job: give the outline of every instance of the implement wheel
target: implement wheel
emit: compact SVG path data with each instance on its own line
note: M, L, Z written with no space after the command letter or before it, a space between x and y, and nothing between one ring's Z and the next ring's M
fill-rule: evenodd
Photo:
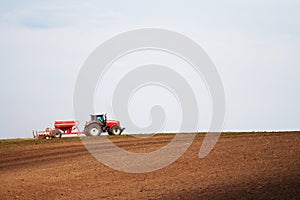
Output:
M54 129L53 131L52 129L52 133L56 136L55 137L61 138L62 134L61 131Z

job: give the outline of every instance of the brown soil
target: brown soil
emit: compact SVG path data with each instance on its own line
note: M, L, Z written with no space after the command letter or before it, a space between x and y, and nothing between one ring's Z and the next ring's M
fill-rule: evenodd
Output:
M116 171L104 165L91 156L82 144L79 138L68 138L49 140L4 140L0 141L0 199L99 199L103 198L110 199L300 199L300 132L290 132L288 133L237 133L223 134L211 153L203 159L198 159L198 154L204 135L198 134L192 145L177 161L165 168L150 173L134 174ZM160 135L147 139L138 139L124 136L111 138L116 144L123 148L134 152L145 151L151 151L161 147L170 141L175 135Z

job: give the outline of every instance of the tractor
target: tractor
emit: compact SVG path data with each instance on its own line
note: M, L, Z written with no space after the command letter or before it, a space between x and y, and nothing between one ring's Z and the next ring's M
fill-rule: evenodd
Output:
M120 126L120 122L116 120L107 120L107 118L106 114L93 114L89 116L91 116L91 120L85 124L84 132L86 136L99 136L102 132L106 132L110 135L120 135L123 131L126 128L121 128Z

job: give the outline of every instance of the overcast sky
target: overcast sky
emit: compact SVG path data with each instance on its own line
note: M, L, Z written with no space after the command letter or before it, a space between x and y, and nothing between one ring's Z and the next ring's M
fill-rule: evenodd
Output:
M53 125L54 120L73 119L73 92L78 72L90 53L100 44L113 36L123 32L146 27L164 28L178 32L187 36L203 47L215 64L223 81L226 98L226 111L225 130L300 130L300 78L300 1L294 0L259 0L197 1L109 1L0 1L0 87L1 95L0 104L1 118L0 138L23 137L30 137L33 129L42 130ZM178 119L171 119L166 131L173 131L171 126L178 127L177 123Z

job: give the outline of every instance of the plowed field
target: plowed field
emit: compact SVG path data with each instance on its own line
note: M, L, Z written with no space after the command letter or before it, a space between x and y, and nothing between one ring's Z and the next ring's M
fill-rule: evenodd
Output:
M265 133L224 133L208 156L203 159L198 158L199 149L204 138L204 134L197 134L196 138L191 146L177 161L162 169L153 172L138 174L127 173L114 170L99 162L87 151L79 138L67 138L48 140L0 140L0 199L105 199L246 199L300 199L300 132ZM175 135L170 134L165 135L159 135L146 139L123 136L110 138L118 146L131 152L152 151L160 148L167 144Z

